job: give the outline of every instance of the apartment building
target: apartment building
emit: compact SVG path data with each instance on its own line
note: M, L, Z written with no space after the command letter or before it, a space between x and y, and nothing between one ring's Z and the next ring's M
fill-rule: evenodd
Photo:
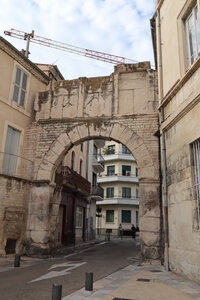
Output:
M159 86L159 108L161 115L161 122L160 126L161 138L161 160L163 184L163 214L165 230L165 261L166 267L179 273L183 273L193 279L199 280L200 268L200 157L200 74L200 29L199 25L200 13L200 0L161 0L156 2L156 9L155 14L151 21L155 57L158 68Z
M33 103L37 92L48 90L51 82L50 77L45 74L37 65L33 63L5 39L0 36L0 67L1 71L0 90L0 187L1 191L0 198L0 255L5 255L6 253L19 252L22 248L27 218L29 195L33 168L33 160L25 159L23 155L25 130L34 118ZM57 78L63 78L59 71Z
M126 147L123 145L113 141L105 141L105 147L101 149L104 160L104 172L98 176L98 182L104 190L104 197L103 201L97 201L97 229L99 233L105 233L106 229L112 229L112 235L118 235L119 224L121 223L125 234L129 232L132 224L139 225L139 206L138 183L138 170L136 160Z

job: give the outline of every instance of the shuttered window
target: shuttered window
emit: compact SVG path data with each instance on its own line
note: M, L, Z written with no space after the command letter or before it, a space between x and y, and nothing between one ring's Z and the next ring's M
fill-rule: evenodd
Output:
M13 102L18 103L16 104L20 106L23 107L25 106L26 95L27 93L27 88L28 76L23 70L18 67L16 67L15 81L14 82L13 99L12 97Z
M20 137L20 131L17 130L9 126L8 127L6 139L6 143L5 146L3 162L3 172L4 174L15 175L16 171L17 162L18 156L19 145Z

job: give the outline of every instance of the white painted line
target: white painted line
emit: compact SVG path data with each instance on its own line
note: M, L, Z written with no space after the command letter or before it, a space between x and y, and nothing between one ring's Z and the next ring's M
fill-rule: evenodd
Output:
M40 277L33 280L28 283L30 283L38 281L52 278L65 275L71 274L72 273L68 271L70 271L77 268L82 266L83 265L87 263L88 262L76 263L66 262L68 263L56 264L52 265L49 269L49 270L62 267L67 267L66 269L59 271L52 271L47 273L47 274L40 276Z

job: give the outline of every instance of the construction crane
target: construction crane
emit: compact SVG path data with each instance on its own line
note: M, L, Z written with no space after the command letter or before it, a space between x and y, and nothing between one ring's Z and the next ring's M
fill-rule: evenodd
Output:
M35 35L33 30L31 33L29 33L11 28L10 30L6 30L5 29L4 34L9 36L24 40L27 40L27 44L25 53L26 57L28 57L29 51L29 46L30 42L57 49L64 51L70 52L75 54L87 57L98 60L117 65L118 64L135 63L136 61L123 57L110 54L93 50L87 49L60 42L50 39Z

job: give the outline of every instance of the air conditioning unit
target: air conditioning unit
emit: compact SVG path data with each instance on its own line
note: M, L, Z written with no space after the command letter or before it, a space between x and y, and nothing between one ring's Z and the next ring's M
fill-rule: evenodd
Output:
M126 171L126 176L130 176L131 174L131 172L130 171Z

